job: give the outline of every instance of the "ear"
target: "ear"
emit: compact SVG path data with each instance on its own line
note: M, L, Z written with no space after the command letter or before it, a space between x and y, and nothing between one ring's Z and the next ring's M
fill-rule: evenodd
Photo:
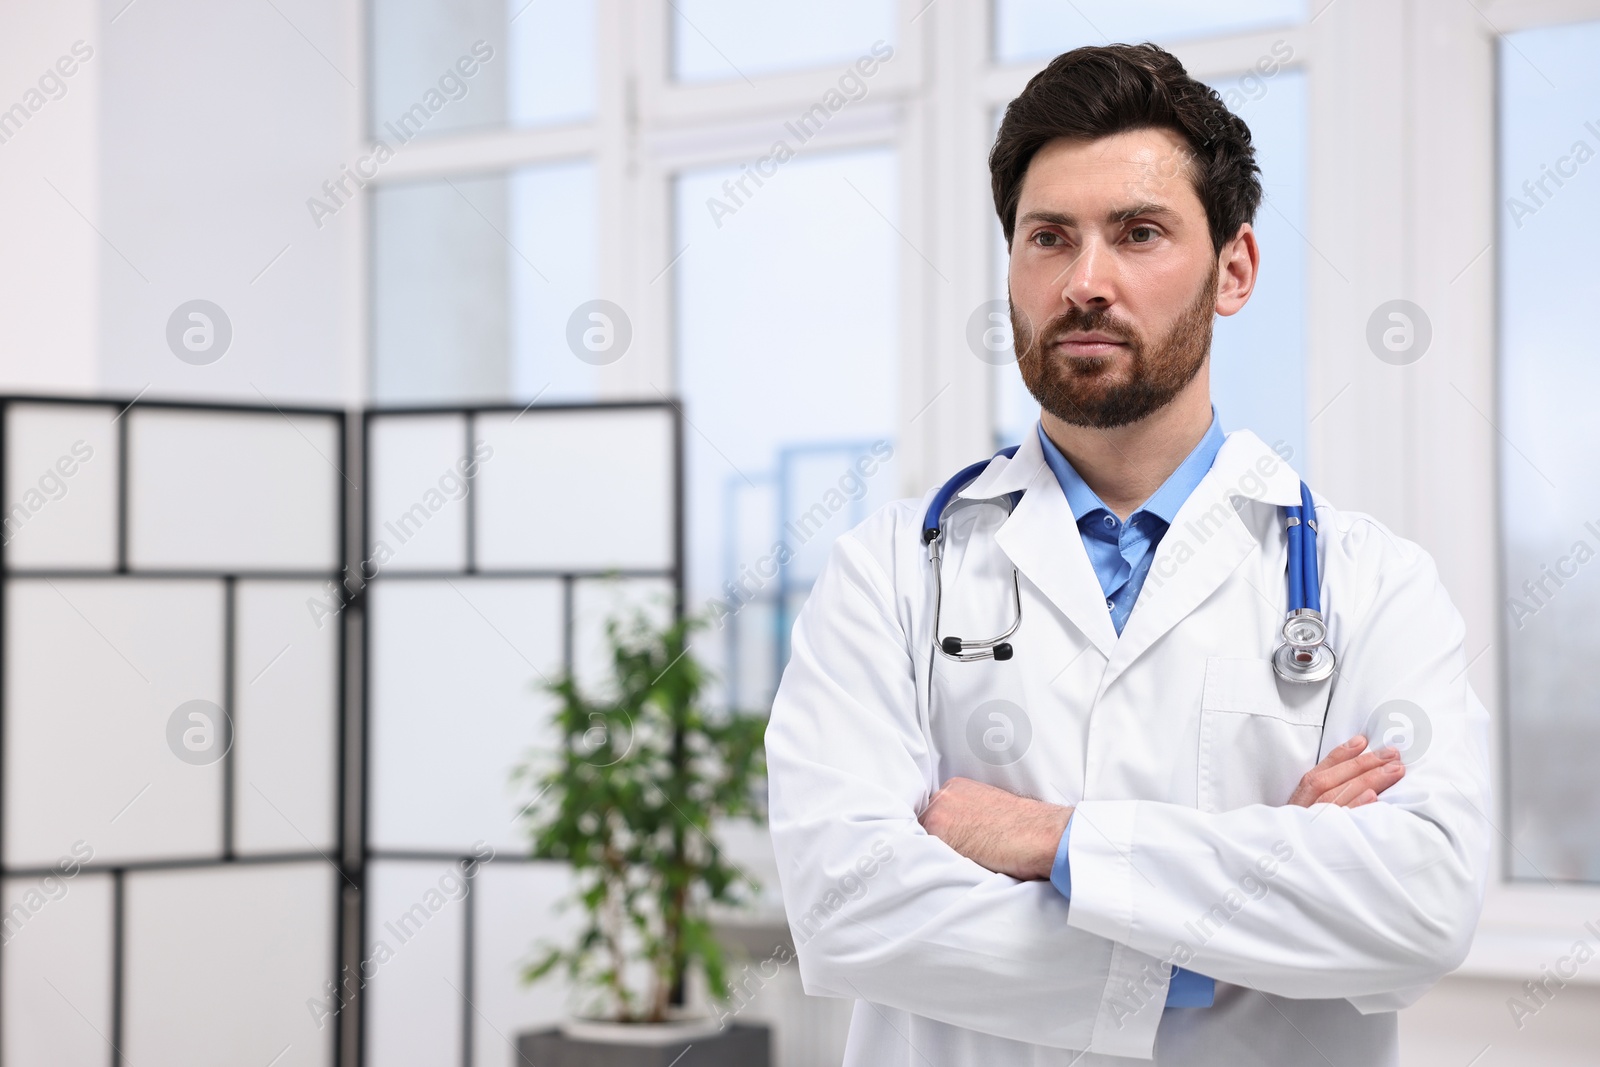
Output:
M1234 237L1223 246L1218 259L1219 274L1215 310L1218 315L1231 316L1243 307L1252 293L1259 266L1259 248L1250 223L1244 223Z

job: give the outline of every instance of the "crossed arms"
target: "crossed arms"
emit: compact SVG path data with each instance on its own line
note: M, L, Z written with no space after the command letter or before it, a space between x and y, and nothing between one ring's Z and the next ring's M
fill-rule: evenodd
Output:
M946 781L919 816L920 825L960 854L991 871L1024 881L1049 879L1060 840L1074 808L1016 795L998 787L956 776ZM1306 807L1323 802L1351 808L1374 802L1379 794L1404 777L1405 769L1393 747L1363 753L1367 738L1359 734L1336 749L1304 776L1286 804Z

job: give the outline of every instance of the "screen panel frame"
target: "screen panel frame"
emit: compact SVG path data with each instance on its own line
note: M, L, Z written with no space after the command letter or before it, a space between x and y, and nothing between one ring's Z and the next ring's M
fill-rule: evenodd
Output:
M131 565L128 552L130 486L128 414L136 408L152 411L328 419L332 423L339 454L332 459L342 477L333 482L337 496L332 511L335 562L345 558L349 532L350 501L347 496L349 421L345 410L307 406L88 396L0 395L0 500L10 500L8 457L12 410L20 406L83 406L113 409L117 449L115 483L116 554L111 568L33 566L12 568L0 538L0 676L4 675L11 579L163 579L223 584L222 695L230 717L236 704L236 583L240 580L338 581L339 572L272 568L148 568ZM92 858L76 872L108 875L111 880L111 1000L109 1044L113 1067L122 1060L126 995L126 881L128 874L328 862L344 882L356 887L352 870L313 845L307 850L237 854L234 849L234 752L232 743L222 757L223 781L220 808L222 831L220 854L214 857L153 857L95 865ZM338 729L334 787L336 855L346 855L347 738L350 710L347 691L350 639L348 612L340 612L333 711ZM341 890L329 904L335 944L327 946L330 979L337 974L345 937L346 899ZM56 868L5 865L5 794L0 789L0 878L43 878ZM7 713L4 679L0 677L0 770L11 755L6 746ZM342 1014L335 1014L329 1038L329 1062L338 1063L343 1045Z
M360 810L360 867L387 861L428 861L460 864L467 888L460 907L460 1065L470 1067L475 1061L474 1039L478 1029L473 1004L477 973L475 942L479 928L474 880L481 863L526 865L544 862L527 855L495 854L485 861L473 853L431 849L378 849L370 845L371 793L371 657L366 651L371 643L374 619L364 612L365 588L377 581L407 582L463 578L548 579L561 582L562 666L570 671L574 664L575 593L579 582L616 578L669 581L672 592L673 619L682 619L685 607L684 570L685 481L684 419L680 405L674 399L624 400L517 404L372 406L361 412L361 452L368 457L374 423L383 419L462 417L464 457L473 455L479 416L523 418L551 414L637 412L668 416L671 436L670 565L663 568L573 568L483 567L476 549L479 527L474 470L467 478L464 563L460 568L400 569L376 573L370 578L361 570L362 637ZM364 892L354 924L357 965L366 945L370 920ZM372 544L372 493L362 495L358 545ZM366 1064L367 1033L366 1013L360 1013L355 1063Z

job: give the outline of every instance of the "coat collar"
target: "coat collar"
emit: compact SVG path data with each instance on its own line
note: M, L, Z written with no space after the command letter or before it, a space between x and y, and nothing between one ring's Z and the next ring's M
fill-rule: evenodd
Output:
M1210 469L1194 492L1199 493L1207 481L1220 471L1236 473L1236 478L1224 485L1232 494L1274 505L1295 505L1300 503L1300 475L1249 429L1229 431ZM1041 472L1053 474L1046 462L1036 427L1025 434L1014 457L996 456L978 476L956 495L962 498L989 499L1034 486ZM1260 478L1247 478L1247 471L1257 469Z
M995 534L996 542L1023 575L1105 655L1109 663L1104 686L1216 590L1259 543L1238 512L1250 501L1273 507L1300 503L1300 475L1250 430L1229 432L1211 467L1179 509L1159 545L1148 576L1120 637L1112 624L1103 593L1061 486L1046 461L1036 432L1026 434L1013 458L998 456L957 496L976 499L993 498L1021 490L1022 498Z

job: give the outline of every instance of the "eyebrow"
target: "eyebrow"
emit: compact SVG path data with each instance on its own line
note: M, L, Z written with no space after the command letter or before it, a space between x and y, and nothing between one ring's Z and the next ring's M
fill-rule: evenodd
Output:
M1151 202L1142 202L1113 210L1106 217L1106 222L1121 223L1137 217L1153 217L1176 223L1181 217L1176 211L1167 206ZM1017 220L1018 225L1039 222L1075 228L1078 224L1076 216L1060 212L1033 209Z

